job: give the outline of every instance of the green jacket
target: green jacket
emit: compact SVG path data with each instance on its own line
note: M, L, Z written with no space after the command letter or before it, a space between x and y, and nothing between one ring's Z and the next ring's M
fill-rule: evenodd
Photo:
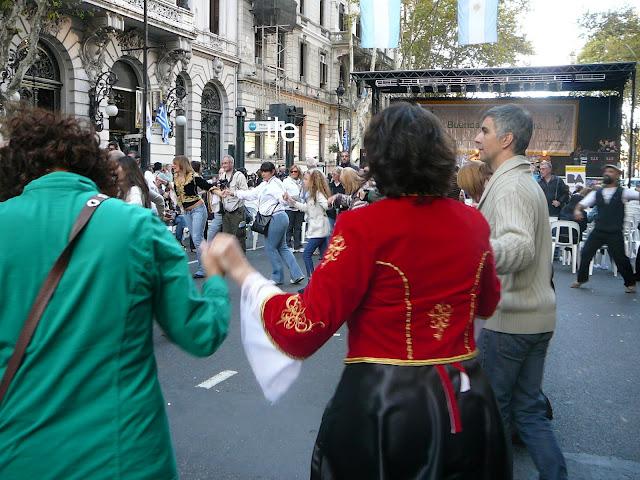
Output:
M148 210L111 198L101 205L77 242L67 270L41 320L25 356L0 409L0 479L5 480L141 479L161 480L178 478L153 350L152 323L154 317L171 340L193 355L210 356L225 338L231 313L226 282L220 277L209 277L200 294L191 279L186 255L164 224ZM84 177L66 172L54 172L31 182L21 195L0 204L1 233L0 238L0 371L2 375L32 303L54 261L65 246L72 225L87 199L97 192L96 184Z

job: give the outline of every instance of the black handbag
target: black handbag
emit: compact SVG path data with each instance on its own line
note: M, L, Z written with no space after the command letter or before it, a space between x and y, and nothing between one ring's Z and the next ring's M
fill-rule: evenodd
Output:
M273 215L263 215L258 211L251 226L251 230L259 234L267 235L269 225Z

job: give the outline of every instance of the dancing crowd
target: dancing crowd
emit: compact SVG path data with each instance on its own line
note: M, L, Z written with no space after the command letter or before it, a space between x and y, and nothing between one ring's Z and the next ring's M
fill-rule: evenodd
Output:
M552 429L542 388L545 359L556 325L556 297L553 285L550 215L570 211L579 221L584 207L598 206L594 239L583 250L583 266L592 251L607 242L616 262L620 203L638 196L617 186L619 168L610 165L604 176L605 189L588 195L569 196L562 181L541 166L540 184L534 180L525 153L534 130L530 114L517 105L498 105L484 114L476 141L480 159L456 169L456 147L435 115L418 105L398 102L373 117L364 137L368 165L360 171L345 152L328 177L318 168L293 165L284 173L270 161L260 164L260 182L251 181L228 154L222 159L220 172L210 181L201 176L199 163L179 154L169 168L156 162L147 173L114 145L101 149L94 131L77 119L23 106L2 120L5 142L0 149L0 214L5 224L25 227L0 238L0 248L13 254L0 257L0 373L0 470L4 479L174 479L177 471L153 353L152 324L155 319L170 340L193 355L212 355L226 337L232 309L225 277L241 288L240 313L246 356L267 399L277 401L300 374L300 365L346 324L350 335L343 374L322 419L311 459L311 479L512 479L512 435L524 442L542 479L567 479L566 463ZM272 272L263 276L245 257L247 229L262 235ZM187 227L198 265L191 275L183 242ZM636 284L634 275L621 267L627 288ZM297 292L283 290L287 274ZM302 250L304 274L293 254ZM576 286L586 282L582 265ZM381 219L393 221L393 229L381 226ZM200 290L190 277L205 279ZM451 195L453 177L459 188ZM304 250L301 229L306 221Z

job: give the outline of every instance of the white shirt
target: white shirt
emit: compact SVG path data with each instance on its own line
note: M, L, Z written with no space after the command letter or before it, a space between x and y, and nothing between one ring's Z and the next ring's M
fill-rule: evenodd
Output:
M640 192L631 189L623 188L622 194L622 198L623 202L631 201L640 199ZM596 191L591 191L579 204L586 208L593 207L596 203ZM608 204L615 193L618 187L609 187L603 188L601 190L603 197L605 203Z
M288 194L296 201L300 201L302 192L301 185L302 184L301 180L295 180L289 176L283 180L283 185ZM292 207L289 203L285 207L286 210L292 210L294 211L299 210L295 207Z
M258 211L263 215L271 215L277 212L284 211L284 207L286 203L283 198L283 195L286 191L281 180L274 176L268 181L264 181L252 190L237 190L234 195L243 200L258 200Z

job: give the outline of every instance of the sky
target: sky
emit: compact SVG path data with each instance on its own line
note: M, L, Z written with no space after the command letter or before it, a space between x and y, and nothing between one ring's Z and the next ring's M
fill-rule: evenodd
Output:
M570 55L572 51L578 52L584 43L583 39L579 38L580 30L578 24L578 20L586 11L595 12L617 9L626 5L634 5L640 8L640 0L530 0L530 11L524 14L521 23L535 50L535 54L524 61L532 66L562 65L570 63ZM640 52L636 53L640 56Z

